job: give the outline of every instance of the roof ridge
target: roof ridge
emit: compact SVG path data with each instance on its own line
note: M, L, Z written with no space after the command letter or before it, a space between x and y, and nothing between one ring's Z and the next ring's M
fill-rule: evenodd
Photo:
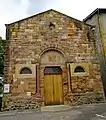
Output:
M87 17L82 20L85 22L86 22L86 20L90 18L97 13L104 12L106 12L106 8L97 8L92 12L87 16Z

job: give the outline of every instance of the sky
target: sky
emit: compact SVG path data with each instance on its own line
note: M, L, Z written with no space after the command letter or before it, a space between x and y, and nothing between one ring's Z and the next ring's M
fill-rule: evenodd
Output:
M93 11L97 8L106 8L106 0L0 0L0 32L0 37L1 35L4 40L5 38L5 24L8 24L16 21L30 16L47 10L52 9L56 10L70 16L80 20L82 20L87 16Z

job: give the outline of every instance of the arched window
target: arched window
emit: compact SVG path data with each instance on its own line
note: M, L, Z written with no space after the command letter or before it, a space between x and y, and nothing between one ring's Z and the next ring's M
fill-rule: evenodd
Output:
M77 66L74 71L75 73L80 72L85 72L84 68L80 66Z
M30 68L26 67L25 67L20 70L20 74L32 74L32 72Z

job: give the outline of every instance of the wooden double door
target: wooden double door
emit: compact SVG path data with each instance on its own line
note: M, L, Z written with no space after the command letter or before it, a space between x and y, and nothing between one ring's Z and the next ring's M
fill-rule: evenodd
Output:
M62 83L62 74L61 76L62 72L60 68L61 67L54 67L50 68L51 67L45 69L44 84L44 91L45 105L56 105L63 104L63 98Z

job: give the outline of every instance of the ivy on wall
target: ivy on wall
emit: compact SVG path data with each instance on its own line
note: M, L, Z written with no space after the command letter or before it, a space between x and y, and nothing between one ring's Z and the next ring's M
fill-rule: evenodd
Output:
M4 55L6 43L6 40L3 40L0 36L0 76L3 75L4 75Z

